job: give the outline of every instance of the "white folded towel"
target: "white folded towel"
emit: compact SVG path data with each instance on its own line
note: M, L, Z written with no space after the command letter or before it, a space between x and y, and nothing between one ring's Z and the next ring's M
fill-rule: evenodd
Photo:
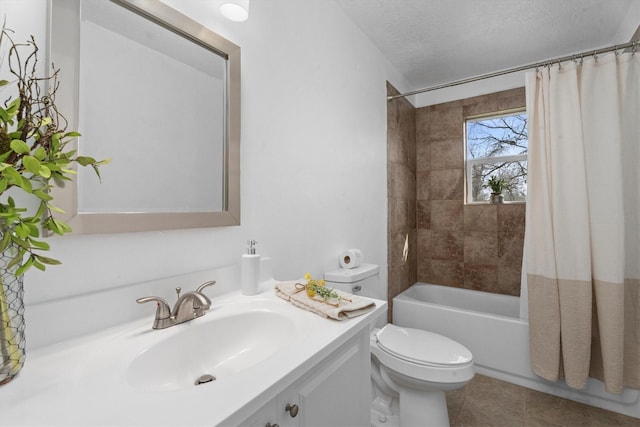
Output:
M375 308L375 303L368 299L336 290L334 291L344 299L336 300L331 300L329 304L318 297L310 298L307 294L302 284L298 281L289 281L276 284L275 289L276 295L290 302L294 305L317 314L324 317L339 320L351 318L367 313Z

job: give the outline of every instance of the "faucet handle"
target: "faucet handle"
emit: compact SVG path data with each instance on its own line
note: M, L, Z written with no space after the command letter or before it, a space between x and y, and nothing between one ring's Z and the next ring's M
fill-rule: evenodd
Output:
M169 306L167 302L163 298L152 296L144 297L136 299L137 303L141 304L153 301L157 301L157 307L156 318L163 319L167 318L171 316L171 311Z
M210 281L208 281L201 285L196 289L196 292L201 293L206 287L214 285L217 282L214 280Z
M157 301L157 306L156 313L153 326L154 329L163 329L167 327L172 326L173 322L171 315L171 308L165 300L159 297L151 296L139 298L135 301L139 304L141 304L153 301Z

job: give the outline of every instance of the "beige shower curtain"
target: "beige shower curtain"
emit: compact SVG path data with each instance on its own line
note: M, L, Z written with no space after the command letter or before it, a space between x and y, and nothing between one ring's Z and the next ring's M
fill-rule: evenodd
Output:
M614 54L546 67L527 74L526 83L529 136L528 191L525 246L529 307L530 351L533 372L554 382L563 376L570 387L584 388L588 377L603 379L607 392L620 393L624 387L640 388L640 54Z

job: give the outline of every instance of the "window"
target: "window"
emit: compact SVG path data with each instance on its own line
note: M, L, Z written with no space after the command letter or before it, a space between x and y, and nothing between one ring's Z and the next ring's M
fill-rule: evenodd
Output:
M527 120L526 111L512 111L488 116L468 118L465 122L466 132L466 159L467 199L468 203L489 201L492 189L488 186L488 182L493 176L497 179L503 179L505 184L503 193L505 201L526 201L527 185L527 151L528 147Z

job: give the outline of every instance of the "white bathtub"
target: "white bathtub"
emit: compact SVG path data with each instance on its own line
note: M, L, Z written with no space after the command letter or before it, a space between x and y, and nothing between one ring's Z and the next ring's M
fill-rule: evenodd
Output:
M606 394L602 383L597 380L589 379L587 388L583 390L572 389L560 382L555 383L544 380L531 372L530 365L527 321L520 318L520 298L516 297L444 286L420 283L416 283L393 299L393 323L400 326L424 329L447 336L465 345L473 353L476 372L523 386L638 418L640 418L640 391L627 389L620 395Z

